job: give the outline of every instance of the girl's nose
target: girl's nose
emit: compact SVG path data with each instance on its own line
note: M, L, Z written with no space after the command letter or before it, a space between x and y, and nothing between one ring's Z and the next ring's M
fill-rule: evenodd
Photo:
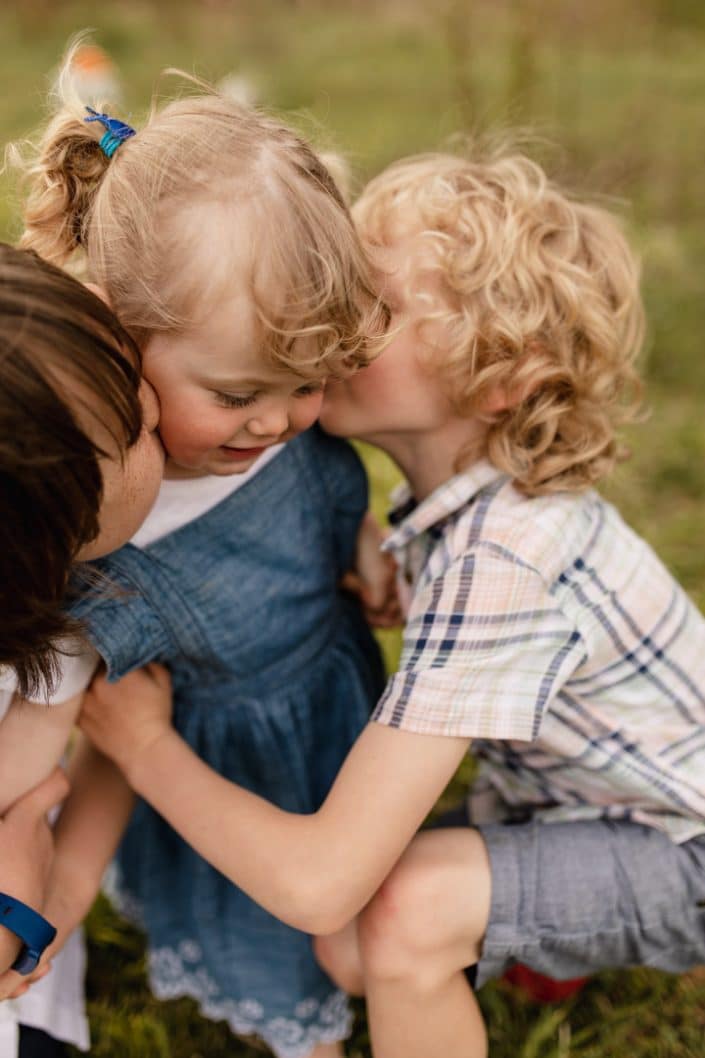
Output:
M289 410L287 400L281 401L270 401L264 406L258 409L256 414L248 420L248 430L254 435L262 438L267 437L274 438L283 434L289 429Z

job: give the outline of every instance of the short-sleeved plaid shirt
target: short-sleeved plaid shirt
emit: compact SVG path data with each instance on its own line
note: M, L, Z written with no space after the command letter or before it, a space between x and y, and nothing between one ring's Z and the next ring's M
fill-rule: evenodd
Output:
M527 498L486 461L452 478L416 507L406 490L393 516L396 527L386 542L412 589L399 671L391 678L372 719L415 732L471 738L483 765L476 803L488 804L487 791L493 791L495 806L481 821L525 810L547 821L608 818L629 819L658 827L680 842L705 832L705 620L647 544L625 525L617 511L594 492Z

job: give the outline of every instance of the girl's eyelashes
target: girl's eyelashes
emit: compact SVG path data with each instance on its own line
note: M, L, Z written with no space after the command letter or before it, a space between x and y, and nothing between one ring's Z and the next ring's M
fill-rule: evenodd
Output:
M250 406L256 402L258 394L254 393L247 395L238 395L215 391L215 396L219 403L226 407L235 408L242 408Z
M260 395L258 391L245 395L239 395L218 391L213 391L216 399L221 405L230 408L244 408L253 405L258 399ZM321 391L324 387L324 382L314 382L304 385L295 390L293 395L296 397L305 397Z

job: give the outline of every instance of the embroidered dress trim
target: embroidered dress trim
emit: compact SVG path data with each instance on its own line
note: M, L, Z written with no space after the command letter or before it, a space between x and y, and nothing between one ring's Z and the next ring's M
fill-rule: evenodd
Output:
M148 961L149 979L153 992L159 999L172 999L186 995L196 1000L203 1015L212 1020L226 1020L236 1035L256 1035L267 1043L279 1058L305 1058L319 1043L333 1043L346 1038L351 1032L352 1016L347 1007L347 996L338 990L321 1003L312 997L298 1002L295 1010L296 1018L276 1017L270 1020L264 1020L264 1009L259 1001L252 999L232 1000L218 995L218 986L203 967L198 967L202 952L196 941L184 940L175 948L167 947L151 950ZM316 1023L304 1025L297 1018L308 1019L317 1016Z
M337 989L322 1002L312 997L303 999L295 1006L295 1018L279 1016L266 1020L263 1006L258 1000L247 998L236 1000L223 997L216 982L201 964L202 950L197 940L183 939L176 947L166 946L150 950L148 954L148 973L151 990L158 999L168 1000L186 996L195 999L203 1016L211 1020L226 1020L234 1034L241 1036L255 1035L262 1039L279 1058L305 1058L320 1044L337 1042L346 1039L352 1030L352 1016L345 993ZM120 913L139 926L143 925L142 909L139 902L120 887L118 866L114 863L108 867L103 879L103 891ZM310 1024L301 1024L304 1019Z

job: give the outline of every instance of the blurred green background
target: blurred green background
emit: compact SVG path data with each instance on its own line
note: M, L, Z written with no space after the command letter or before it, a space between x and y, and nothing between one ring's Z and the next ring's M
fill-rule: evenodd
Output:
M419 0L240 0L126 0L102 5L58 0L0 0L0 140L28 137L47 114L47 95L64 45L75 32L88 27L118 68L126 114L139 126L163 66L177 66L216 82L225 77L243 79L260 101L283 112L321 144L341 151L352 165L358 185L395 157L447 145L453 134L522 127L534 130L533 152L556 177L621 209L644 264L644 293L651 327L644 366L651 417L630 433L633 456L606 489L638 531L646 535L701 607L705 604L705 383L703 274L705 270L705 4L700 0ZM601 975L576 1000L558 1007L536 1007L500 983L482 991L496 1058L680 1058L702 1056L705 1025L702 979L697 973L680 979L641 970ZM190 1001L156 1004L144 989L141 940L100 903L91 917L90 994L95 1056L186 1058L254 1055L262 1049L234 1041L225 1027L200 1021ZM18 187L8 173L0 177L0 236L11 239L19 233ZM379 512L395 475L381 455L365 451ZM358 1058L370 1055L362 1013L348 1052Z

